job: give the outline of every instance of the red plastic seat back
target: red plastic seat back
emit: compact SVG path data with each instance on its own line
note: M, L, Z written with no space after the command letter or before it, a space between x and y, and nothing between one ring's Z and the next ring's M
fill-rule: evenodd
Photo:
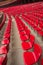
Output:
M32 52L24 52L24 59L25 65L31 65L35 63L35 59Z
M35 40L35 37L32 35L30 35L30 40L33 44Z
M40 56L42 51L40 46L38 44L34 44L34 52L37 58L37 60Z

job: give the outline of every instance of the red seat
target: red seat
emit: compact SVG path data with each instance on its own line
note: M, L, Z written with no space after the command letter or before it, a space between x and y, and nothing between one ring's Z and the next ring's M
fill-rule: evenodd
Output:
M9 40L7 39L3 39L2 42L2 44L7 45L9 44Z
M31 31L28 29L27 28L26 33L28 36L29 38L30 36Z
M36 63L39 59L41 55L41 51L42 53L41 48L38 44L34 44L34 52L24 52L24 57L25 65L32 65Z
M38 31L39 33L39 35L43 36L43 31Z
M27 35L21 35L20 37L22 41L25 41L29 39Z
M0 47L0 54L7 54L8 50L7 52L7 45L4 45Z
M26 35L26 32L25 31L21 31L20 34L21 35Z
M22 27L17 28L20 30L18 31L24 31L24 28Z
M43 22L40 22L40 26L39 24L40 28L43 28Z
M31 52L24 52L24 59L25 65L31 65L35 63L36 62L35 58L37 58L33 56L35 55Z
M42 51L41 47L37 44L34 44L34 52L38 60L40 56L42 52Z
M4 37L5 38L10 38L10 32L9 34L5 34Z
M24 27L25 31L28 30L28 27L26 26Z
M6 65L7 61L7 55L4 54L0 56L0 65Z
M35 40L35 38L31 33L30 38L30 40L33 44Z
M22 47L24 50L28 50L28 49L32 48L32 44L33 46L32 42L22 42Z

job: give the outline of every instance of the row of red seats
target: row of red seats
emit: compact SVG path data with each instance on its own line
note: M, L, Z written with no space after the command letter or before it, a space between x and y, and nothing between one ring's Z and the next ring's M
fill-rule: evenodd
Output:
M39 8L43 7L41 4L43 3L41 2L37 3L32 4L34 3L30 4L29 4L17 6L10 7L2 9L3 12L14 15L21 14L22 13L31 11L41 9ZM12 10L13 10L13 11L12 12ZM14 12L15 12L15 13L14 14Z
M36 13L32 13L35 15L41 18L43 17L43 14L40 14L40 13L36 11Z
M41 56L42 51L40 46L36 43L35 42L35 38L31 33L31 32L28 28L21 20L18 16L16 17L15 17L17 25L19 31L20 37L22 41L22 47L25 51L26 49L26 52L23 53L25 64L26 65L31 65L37 63L39 59ZM33 48L34 46L34 49L32 53L31 51L29 52L28 50L32 48ZM31 57L31 58L30 59L30 57Z
M6 17L6 16L4 13L2 23L0 25L0 31L5 23Z
M7 61L7 54L9 50L10 37L11 27L11 20L9 19L5 30L1 44L0 51L0 65L6 65Z
M43 32L41 27L42 27L43 27L43 23L42 26L40 27L38 27L38 20L34 18L32 17L31 19L29 15L22 14L22 16L21 16L29 25L33 27L33 29L37 31L39 35L43 36ZM35 21L33 20L35 19ZM36 25L35 23L36 21Z
M35 20L35 22L34 22L37 26L38 28L39 26L40 30L43 30L43 19L42 21L43 16L39 18L40 17L35 16L32 14L33 15L30 14L33 20L34 18ZM35 15L36 15L36 14L35 13ZM41 14L40 13L40 15L41 15Z

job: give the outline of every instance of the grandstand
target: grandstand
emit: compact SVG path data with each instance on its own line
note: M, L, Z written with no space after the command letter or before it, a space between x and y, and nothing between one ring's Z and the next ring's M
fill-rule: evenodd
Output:
M33 1L26 0L28 1L24 0L22 1L18 0L20 1L13 1L13 5L12 6L12 1L9 3L8 4L9 0L6 5L5 3L3 6L3 3L0 7L0 65L43 65L43 1L39 1L39 2L32 0ZM4 2L6 1L1 1Z

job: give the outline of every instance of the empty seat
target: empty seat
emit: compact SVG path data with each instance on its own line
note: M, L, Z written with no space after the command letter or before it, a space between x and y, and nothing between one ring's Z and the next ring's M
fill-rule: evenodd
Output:
M31 31L28 29L27 28L26 33L28 36L29 38L30 36Z
M24 60L26 65L31 65L36 63L39 59L41 55L41 51L42 53L41 48L38 44L34 44L34 51L32 52L24 52Z
M30 36L30 40L33 44L35 40L35 36L31 34Z
M7 54L8 50L7 49L7 45L4 45L0 47L0 54Z
M29 39L27 35L21 35L20 37L22 41L25 41Z
M9 40L10 36L10 32L8 35L8 33L4 35L3 38L8 38Z
M24 50L28 50L32 48L33 44L32 42L22 42L22 47Z
M3 39L2 42L3 45L8 45L9 44L9 40L7 39Z
M38 31L39 32L39 36L40 34L43 38L43 31Z
M9 50L9 43L10 43L8 39L3 39L2 41L2 45L6 45L6 48L8 52Z
M22 27L17 28L20 30L18 31L24 31L24 28Z
M26 35L26 32L25 31L21 31L20 34L21 35Z

